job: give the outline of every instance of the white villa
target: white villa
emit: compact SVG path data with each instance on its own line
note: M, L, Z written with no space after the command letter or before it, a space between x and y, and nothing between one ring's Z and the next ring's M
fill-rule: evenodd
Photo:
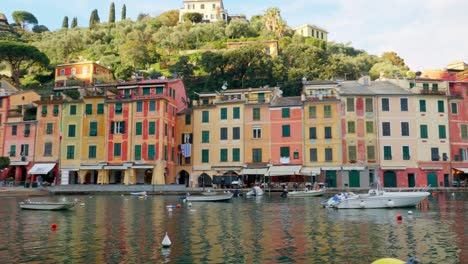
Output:
M183 6L180 10L179 15L179 22L183 22L183 15L187 13L201 13L203 16L203 21L211 23L214 22L223 21L228 22L228 14L226 9L224 9L223 0L183 0Z

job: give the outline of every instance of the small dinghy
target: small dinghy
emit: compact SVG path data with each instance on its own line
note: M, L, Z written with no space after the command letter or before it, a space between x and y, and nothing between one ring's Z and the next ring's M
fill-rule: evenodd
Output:
M162 246L165 247L170 247L172 243L168 236L167 231L165 235L165 236L162 242Z
M147 196L147 195L146 191L141 191L143 192L132 192L129 194L136 196Z

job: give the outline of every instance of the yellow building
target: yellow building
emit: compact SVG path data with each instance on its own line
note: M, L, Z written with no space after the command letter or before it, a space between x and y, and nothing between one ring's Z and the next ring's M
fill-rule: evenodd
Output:
M176 184L185 184L186 187L193 187L192 169L193 159L193 154L192 150L193 146L193 129L194 125L193 118L193 113L192 109L185 109L177 113L176 126L176 137L175 137L177 149L177 167Z
M301 26L294 29L295 33L304 37L311 37L323 40L323 41L327 41L328 39L328 32L325 30L321 28L314 25L313 25L306 24Z

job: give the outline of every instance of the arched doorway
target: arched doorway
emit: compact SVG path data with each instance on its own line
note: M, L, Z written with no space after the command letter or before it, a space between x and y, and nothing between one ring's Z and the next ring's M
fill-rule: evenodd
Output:
M85 184L95 184L97 183L98 173L96 170L91 170L93 171L90 171L86 174L85 179L84 185Z
M395 172L393 171L385 171L383 175L384 186L382 187L397 187L397 177Z
M146 184L150 184L152 183L152 179L153 171L152 169L147 169L146 171L145 169L144 178L144 183Z
M201 187L211 187L212 185L212 180L210 176L208 174L204 173L198 177L198 186Z
M179 184L183 184L187 187L189 187L189 176L190 176L188 172L184 170L183 170L179 172L177 177L178 181L178 182L175 183Z
M226 188L230 188L232 182L240 180L239 175L234 171L229 171L223 174L223 178L225 179Z

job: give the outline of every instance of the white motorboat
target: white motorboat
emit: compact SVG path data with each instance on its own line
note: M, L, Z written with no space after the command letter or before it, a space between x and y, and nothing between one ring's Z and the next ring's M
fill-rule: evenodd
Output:
M369 192L365 194L343 193L335 195L324 203L325 207L331 207L341 209L362 209L385 208L410 207L416 206L418 204L431 194L425 190L415 191L388 192L378 188L369 190Z
M287 196L290 197L309 197L322 196L324 193L325 195L325 189L321 189L313 190L306 189L302 191L296 191L288 192Z
M143 192L132 192L129 194L136 196L147 196L147 192L145 191L141 191Z
M43 201L39 202L31 201L27 200L23 202L18 203L21 209L38 210L66 210L71 208L75 206L77 204L74 202L65 201L59 202Z
M197 195L191 196L193 195L187 195L185 199L186 199L187 202L207 202L226 201L231 200L234 194L230 192L226 193L223 193L215 195Z
M250 196L263 196L264 193L263 189L258 186L255 186L245 195Z

